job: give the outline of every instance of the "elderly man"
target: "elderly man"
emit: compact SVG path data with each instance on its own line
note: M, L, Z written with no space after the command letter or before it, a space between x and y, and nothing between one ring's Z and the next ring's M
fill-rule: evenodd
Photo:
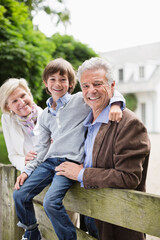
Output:
M78 75L83 93L84 101L90 106L92 110L86 119L84 123L88 128L88 132L85 143L85 160L84 165L75 165L77 164L67 162L63 163L56 168L57 171L57 175L63 175L71 179L78 180L86 189L95 188L114 188L133 189L141 191L145 191L145 185L150 147L150 143L146 129L141 121L138 120L134 113L127 109L123 110L123 119L118 123L109 121L106 117L109 112L109 102L114 93L115 84L110 67L106 61L100 58L92 58L84 62L78 69ZM100 240L144 240L146 236L142 233L120 227L109 223L96 220L96 225L98 229Z

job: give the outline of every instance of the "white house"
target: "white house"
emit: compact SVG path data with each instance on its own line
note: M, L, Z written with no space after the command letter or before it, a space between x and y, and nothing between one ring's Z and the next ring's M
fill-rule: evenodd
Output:
M160 42L156 43L140 46L118 50L104 53L100 53L100 56L106 59L110 62L112 66L114 71L114 75L116 82L117 89L123 94L132 93L136 95L138 102L137 108L135 112L138 117L143 121L147 128L149 132L160 133Z

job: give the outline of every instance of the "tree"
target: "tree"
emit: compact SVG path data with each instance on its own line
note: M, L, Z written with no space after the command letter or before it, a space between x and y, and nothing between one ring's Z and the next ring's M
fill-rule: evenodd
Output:
M19 3L14 0L0 0L0 85L7 79L11 77L15 77L19 78L22 77L28 80L31 89L34 96L35 100L41 98L42 86L42 82L41 77L43 69L46 64L51 58L50 51L54 51L55 47L54 43L47 40L44 34L40 32L33 29L33 25L29 17L28 13L28 9L23 3Z
M66 31L67 26L70 22L70 13L69 9L67 9L64 3L64 0L53 0L49 2L52 3L52 7L47 0L17 0L18 2L22 2L28 7L30 15L30 18L33 19L40 11L44 11L47 15L50 15L51 19L55 17L56 17L57 20L55 26L57 26L62 23L65 29L65 33Z
M44 107L45 106L45 102L48 97L43 91L44 87L42 83L42 73L46 65L49 61L58 57L62 57L69 61L74 67L77 71L78 66L85 60L93 56L97 56L97 54L90 48L88 46L77 41L71 36L66 35L62 36L58 33L54 35L50 38L46 38L44 34L34 29L31 19L29 18L29 14L28 7L24 3L13 0L0 0L0 86L7 79L11 77L20 78L25 78L28 82L33 94L35 100ZM80 90L79 86L77 85L76 91Z
M124 96L126 100L126 107L133 111L135 111L137 107L137 102L138 102L136 97L135 94L127 94Z
M74 36L65 35L61 35L58 33L56 33L49 39L55 43L56 47L54 51L52 53L53 58L61 57L67 59L74 67L76 71L80 64L81 65L83 61L92 57L99 56L94 52L95 51L87 46L89 45L87 45L75 40L73 37Z

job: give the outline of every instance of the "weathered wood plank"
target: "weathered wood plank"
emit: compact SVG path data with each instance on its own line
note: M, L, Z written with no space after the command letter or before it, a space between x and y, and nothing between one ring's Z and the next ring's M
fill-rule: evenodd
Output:
M0 239L7 240L11 240L20 239L24 232L23 229L17 227L17 224L18 220L15 211L13 197L13 192L15 181L16 181L17 173L16 169L11 165L6 165L0 164L0 180L1 188L0 186L1 200L2 204L1 211L3 217L1 219L2 235ZM54 240L58 240L58 239L48 218L45 213L43 209L42 202L42 200L44 196L44 192L42 192L41 198L42 199L37 202L35 202L34 207L35 205L36 216L38 221L40 225L40 229L44 238L47 240L53 239ZM93 240L95 239L79 229L77 229L77 239L80 240ZM37 199L39 199L39 196L37 196ZM45 192L48 189L46 188ZM18 174L19 176L19 171Z
M0 167L0 239L2 239L2 167Z
M44 211L44 210L41 204L39 204L36 202L35 201L34 205L36 213L37 220L40 225L39 226L40 229L44 238L50 240L50 239L57 240L59 240L58 239L53 229L52 225ZM80 229L76 229L77 235L77 240L94 240L96 239L92 237L81 230Z
M64 204L66 209L79 212L82 214L86 215L124 227L146 233L155 236L160 237L160 196L154 195L149 194L131 190L115 189L101 189L85 190L84 188L80 188L79 184L75 184L67 193L64 200Z
M149 234L153 236L160 237L160 196L140 192L131 190L115 189L99 189L85 190L84 188L80 188L79 183L75 183L67 193L64 199L64 204L67 210L73 211L112 223L121 226ZM2 240L8 240L19 239L20 229L16 227L17 219L15 214L12 196L13 189L16 177L16 172L13 166L0 165L1 202L3 207L2 210L3 220L2 218L3 235ZM43 192L36 197L34 201L35 202L36 213L42 233L46 239L50 240L51 238L57 240L50 222L43 210L42 204L44 196L47 190L47 187ZM90 240L94 238L79 230L77 232L78 240Z
M149 194L131 190L115 189L97 189L87 190L79 187L79 183L75 183L67 193L64 199L64 204L67 210L73 211L99 219L124 227L149 234L155 236L160 237L160 196L154 195ZM47 189L47 187L41 194L37 196L37 200L41 202Z
M2 216L3 216L1 221L2 223L2 239L5 240L12 240L19 239L19 236L22 236L23 230L17 227L16 225L18 220L15 211L13 197L12 198L13 192L16 176L16 172L15 168L11 165L6 165L0 164L1 174L1 190L2 210L1 208Z

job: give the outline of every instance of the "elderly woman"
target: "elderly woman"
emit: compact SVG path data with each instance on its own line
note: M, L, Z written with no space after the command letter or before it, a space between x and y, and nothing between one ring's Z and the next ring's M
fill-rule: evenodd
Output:
M9 159L13 166L15 166L17 170L22 170L29 160L31 160L34 156L34 146L35 146L38 133L38 123L39 117L43 110L34 103L32 95L30 90L25 79L21 79L11 78L4 83L0 88L0 107L3 113L2 116L2 124L3 132L7 148L8 154ZM26 153L31 152L28 154Z

